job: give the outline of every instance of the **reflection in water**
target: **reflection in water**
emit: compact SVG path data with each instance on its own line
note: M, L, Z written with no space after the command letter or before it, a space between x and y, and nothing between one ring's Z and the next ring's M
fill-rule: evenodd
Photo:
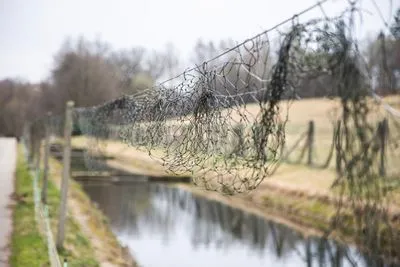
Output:
M84 185L85 190L109 218L114 232L122 243L129 246L130 250L140 264L145 267L152 267L161 266L165 267L226 266L346 266L386 266L381 263L359 253L353 248L345 248L332 241L318 238L304 238L298 233L285 226L268 221L258 217L224 205L220 203L195 196L184 190L160 184L137 183L128 185Z

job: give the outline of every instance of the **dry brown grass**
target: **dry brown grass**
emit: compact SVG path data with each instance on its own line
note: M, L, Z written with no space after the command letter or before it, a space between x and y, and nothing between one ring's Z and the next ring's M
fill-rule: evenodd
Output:
M306 131L310 120L314 120L315 128L314 164L321 165L325 162L332 144L333 128L333 123L338 116L340 110L340 106L338 100L320 99L305 99L307 100L295 101L291 103L283 102L281 109L285 112L288 111L288 121L286 129L286 144L288 148L298 139L300 134ZM334 162L335 154L328 169L311 168L305 165L305 160L299 164L291 164L283 163L275 174L267 179L255 190L251 193L255 199L261 198L269 190L262 185L265 184L269 187L273 185L295 189L309 195L313 195L316 192L327 194L332 194L330 187L336 176L334 169ZM162 161L157 159L157 156L162 158L163 152L158 150L152 151L152 158L147 153L117 141L103 141L100 145L102 152L117 159L109 162L109 164L117 168L122 168L128 171L135 173L158 176L167 174L166 168L162 165ZM376 105L371 99L371 106L374 112L371 112L371 121L376 122L387 115L381 106ZM84 148L88 148L89 143L86 137L75 137L72 142L73 146ZM388 157L388 165L398 173L400 166L399 162L400 154L399 157ZM259 110L258 105L249 105L245 108L253 118ZM384 99L384 101L393 105L400 102L400 96L392 96ZM397 191L394 192L394 203L400 204L400 197ZM300 148L293 152L292 158L296 158L299 154ZM195 170L198 176L205 175L199 170ZM229 111L233 119L237 119L233 111Z
M323 99L306 99L306 100L287 102L282 102L281 107L284 116L288 115L288 120L286 128L286 147L291 147L301 134L306 131L310 120L314 121L315 127L314 164L321 165L325 162L332 144L333 130L333 123L338 117L340 110L340 106L338 100ZM320 191L328 192L330 186L335 178L334 165L334 160L331 160L329 168L324 170L304 167L305 159L300 164L296 165L283 163L276 173L268 179L268 183L274 182L282 184L286 184L291 187L297 187L301 190ZM162 166L162 161L156 158L163 156L163 152L159 150L152 151L152 157L149 156L147 152L141 151L126 144L116 141L99 142L102 151L108 155L116 158L119 163L115 161L108 162L113 166L118 167L129 165L129 170L135 173L139 173L156 176L166 174L166 168ZM375 104L371 98L371 108L373 108L373 112L371 112L371 121L377 121L386 115L382 107ZM88 148L89 143L86 137L74 137L72 143L75 147ZM259 111L259 106L254 104L246 105L246 111L249 115L249 119L254 118ZM384 99L384 101L393 105L400 102L400 96L392 96ZM400 167L395 157L389 157L389 167ZM239 120L239 116L237 112L230 110L229 113L233 120ZM296 149L290 157L296 159L301 149Z

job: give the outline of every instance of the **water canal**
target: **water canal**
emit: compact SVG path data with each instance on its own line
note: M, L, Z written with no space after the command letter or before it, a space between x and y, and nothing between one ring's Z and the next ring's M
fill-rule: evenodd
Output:
M228 266L232 267L247 266L251 267L266 266L386 266L379 262L358 252L356 248L342 246L331 240L316 238L304 238L303 235L283 225L278 224L211 200L196 196L183 189L160 183L132 183L110 184L85 182L82 187L110 220L112 229L122 244L128 246L132 254L142 267L189 267L206 266L213 267Z
M117 237L121 244L128 247L131 253L139 264L143 267L230 267L291 266L295 267L306 266L333 266L337 267L354 266L388 266L376 257L367 256L353 246L345 246L334 241L316 237L305 237L300 233L286 226L206 198L195 195L188 191L170 184L149 182L131 182L135 181L146 181L146 177L124 173L124 180L129 182L100 182L106 179L87 179L79 180L85 191L109 219L112 230ZM83 157L82 151L75 150L72 159L72 171L87 170ZM111 169L100 162L96 161L97 169ZM59 154L55 153L56 158L60 160Z

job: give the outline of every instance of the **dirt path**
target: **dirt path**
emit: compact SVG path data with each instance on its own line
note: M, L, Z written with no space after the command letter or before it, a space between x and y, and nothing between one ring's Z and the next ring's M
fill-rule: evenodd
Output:
M14 181L16 162L16 140L13 138L0 138L0 266L8 266L8 258L10 252L8 248L9 240L11 234L12 228L12 212L9 206L11 205L11 195L14 191Z

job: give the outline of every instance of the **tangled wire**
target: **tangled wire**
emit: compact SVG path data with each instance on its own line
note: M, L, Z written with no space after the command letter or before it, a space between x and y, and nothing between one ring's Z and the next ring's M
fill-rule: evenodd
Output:
M289 91L294 89L288 80L296 78L291 65L294 55L292 48L294 42L300 38L300 25L295 25L283 39L276 63L272 65L272 60L269 51L268 35L249 40L215 65L205 64L189 72L184 73L182 80L172 88L161 86L134 96L126 96L98 107L81 109L77 109L77 116L82 132L97 139L108 138L112 131L126 143L137 148L144 148L152 155L157 154L172 173L193 173L196 183L208 189L229 193L244 192L255 188L269 173L278 160L285 140L284 134L285 118L281 109L283 99L290 100ZM99 147L91 143L90 147Z
M387 255L399 255L399 235L393 226L393 218L388 215L388 179L383 179L379 169L380 147L379 131L384 131L384 124L376 128L378 106L371 101L372 84L370 76L352 33L355 8L354 4L339 17L316 19L301 23L295 20L285 33L280 32L280 44L275 57L271 52L270 33L265 33L248 40L228 53L182 74L171 87L162 85L133 96L126 96L95 108L76 110L83 133L95 137L93 147L100 147L101 139L113 137L139 149L144 149L152 156L160 158L169 171L178 174L192 174L195 184L204 188L230 194L246 192L255 189L266 177L270 176L281 156L285 142L285 129L289 105L296 96L297 89L305 77L328 75L330 80L331 95L339 97L341 108L334 143L340 169L333 187L339 194L339 202L332 229L351 227L357 231L358 242ZM349 214L356 215L349 220ZM313 58L309 54L320 55Z
M337 33L332 31L343 19L345 12L341 17L316 19L300 24L295 18L286 33L280 33L280 46L275 57L271 52L270 37L271 33L266 32L247 41L219 57L187 71L174 80L175 84L171 86L161 85L143 92L137 95L125 96L97 107L76 109L76 114L82 132L90 137L92 152L90 158L101 152L102 139L113 137L139 149L145 149L151 155L161 159L168 170L176 174L192 174L195 183L210 190L216 190L229 194L245 192L256 188L265 178L269 176L280 158L285 141L285 127L287 119L287 107L296 95L296 89L302 78L318 69L327 71L336 76L338 84L346 90L351 84L342 84L343 77L332 72L332 66L347 67L341 60L331 61L335 56L328 57L320 62L311 64L307 62L309 51L319 49L322 43L330 49L337 49ZM343 68L342 73L346 76L350 76L347 70ZM324 51L330 55L336 52Z
M338 174L332 188L338 198L337 211L332 222L332 229L355 229L358 243L366 245L373 251L394 257L400 254L399 216L391 211L390 196L397 187L393 186L393 181L399 174L399 168L384 174L381 164L385 156L381 149L386 141L393 154L391 165L399 166L400 124L397 117L375 125L383 117L372 98L373 93L371 75L358 48L357 40L353 37L355 6L356 2L352 2L350 8L337 17L331 18L324 16L301 23L294 17L291 25L283 30L277 28L261 33L212 59L183 73L172 80L168 86L164 83L135 95L124 96L101 105L88 108L76 108L74 119L80 131L87 136L89 150L85 153L85 161L88 167L97 170L105 167L95 159L106 152L106 139L118 140L137 149L146 151L150 156L160 159L167 170L175 174L190 174L196 184L204 188L230 194L247 192L256 188L264 179L272 174L283 154L289 106L298 95L298 89L305 79L322 77L329 78L329 96L335 96L340 102L340 112L334 120L340 122L335 126L334 142L328 158L336 151ZM52 117L50 123L53 127L53 131L61 135L62 117ZM271 40L274 36L280 37L276 55L272 53ZM395 130L387 134L388 124ZM42 124L35 124L36 129L40 129Z

